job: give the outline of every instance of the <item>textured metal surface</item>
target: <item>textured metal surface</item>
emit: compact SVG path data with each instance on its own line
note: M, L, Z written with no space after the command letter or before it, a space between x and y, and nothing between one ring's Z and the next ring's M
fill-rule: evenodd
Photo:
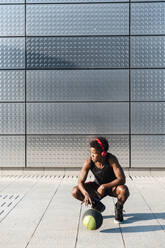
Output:
M165 102L159 103L149 102L145 102L147 103L132 103L131 105L132 129L132 133L135 134L165 134Z
M21 103L0 103L0 134L23 134L25 131L25 104Z
M130 0L133 2L150 2L152 1L150 0ZM165 0L153 0L152 2L163 2Z
M18 194L15 195L11 194L5 194L1 193L0 196L0 222L7 216L9 212L11 212L21 199L24 196L22 196Z
M27 100L33 101L128 101L129 94L128 81L128 70L85 70L87 68L129 68L129 37L27 37L27 69L43 69L80 68L84 70L27 71ZM121 161L122 166L129 166L129 141L127 135L110 135L111 134L129 134L129 103L30 103L27 106L27 133L32 134L63 134L56 136L28 136L28 166L58 166L81 166L88 152L87 141L90 137L85 134L109 133L109 137L112 143L112 148ZM116 1L84 0L27 0L26 3L38 3L35 5L27 5L27 35L58 35L128 35L128 22L129 18L128 3L109 4ZM151 70L131 70L131 101L165 101L165 71L159 68L165 67L165 36L157 36L147 37L131 37L131 68L156 68ZM132 0L131 9L131 34L154 35L165 34L165 2L155 3L136 3ZM135 134L165 134L165 103L145 102L141 103L131 103L131 132ZM132 137L132 166L139 167L163 166L165 136L136 136ZM0 36L15 36L24 35L24 10L25 6L16 3L25 3L25 0L0 0ZM0 69L25 69L25 38L6 38L0 37ZM0 134L25 134L25 104L11 104L0 103ZM25 71L0 71L0 101L25 101ZM25 136L0 136L0 166L25 166ZM4 3L15 3L15 5L2 5ZM57 3L43 5L39 3ZM73 135L71 134L84 134L84 136Z
M25 73L24 71L20 71L4 70L6 71L1 70L0 73L0 101L24 101L25 99Z
M25 0L0 0L0 3L25 3Z
M161 67L165 67L165 59L164 61L165 53L165 37L161 36L163 37L155 36L157 37L131 37L131 66L134 67L141 67L139 68L148 67L154 67L156 68Z
M150 136L132 136L131 139L131 161L132 167L164 167L165 163L165 136L154 136L148 135Z
M129 41L128 37L50 37L36 38L32 37L27 39L27 66L30 70L30 68L75 68L95 68L124 67L128 67L129 49Z
M154 69L144 70L140 69L142 70L131 70L131 99L134 101L165 101L165 70L163 69Z
M131 9L131 34L165 34L165 3L163 2L161 3L136 3L132 4Z
M98 101L102 100L115 101L119 100L122 101L128 101L129 93L128 89L129 83L129 77L128 70L71 70L62 70L51 71L53 70L45 71L27 71L27 100L30 101L80 101Z
M20 68L20 69L25 67L25 38L0 38L0 69L16 69Z
M85 133L94 134L101 133L124 134L128 134L128 103L36 103L34 104L27 104L27 132L30 134L87 134Z
M116 34L124 35L129 34L129 4L72 4L73 5L67 4L54 5L27 5L27 35L65 35L107 35Z
M24 21L25 15L25 9L24 5L0 5L0 36L21 36L25 35L25 19Z
M23 136L0 136L0 167L24 167L25 165L25 137Z
M65 136L27 136L27 166L42 167L81 167L83 164L86 158L90 156L90 152L89 143L95 136L80 136L69 135ZM114 136L106 135L107 140L108 139L110 147L110 152L114 154L118 159L120 163L123 167L128 167L129 153L128 136Z
M104 1L98 0L89 0L91 1L87 0L26 0L27 3L87 3L92 2L90 3L104 2L102 3L107 2L105 3L110 2L108 3L113 2L118 2L119 0L102 0ZM122 2L128 2L128 0L120 0L121 3Z

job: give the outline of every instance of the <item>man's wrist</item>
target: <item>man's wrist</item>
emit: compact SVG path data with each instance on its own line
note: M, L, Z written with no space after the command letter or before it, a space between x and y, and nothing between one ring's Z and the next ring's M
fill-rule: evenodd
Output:
M107 190L105 189L110 189L112 187L107 184L103 184L104 189Z

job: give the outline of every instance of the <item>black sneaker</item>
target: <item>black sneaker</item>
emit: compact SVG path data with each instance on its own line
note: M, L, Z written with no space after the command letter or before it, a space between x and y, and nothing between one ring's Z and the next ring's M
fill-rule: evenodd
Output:
M100 201L96 201L98 202L93 203L92 208L100 212L103 212L105 209L105 205Z
M123 220L123 206L119 205L121 204L116 203L115 206L115 218L114 223L116 223L117 224L122 222Z

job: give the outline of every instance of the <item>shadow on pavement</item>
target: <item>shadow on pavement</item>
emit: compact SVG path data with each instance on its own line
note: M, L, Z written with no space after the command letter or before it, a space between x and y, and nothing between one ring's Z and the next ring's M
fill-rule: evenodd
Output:
M162 212L158 213L136 213L124 214L124 222L120 225L123 233L130 232L144 232L157 231L161 230L165 231L165 225L147 225L147 221L149 220L156 219L165 219L165 212ZM110 233L121 233L120 228L117 227L117 228L104 229L99 232ZM124 226L124 224L129 224L138 222L139 221L146 221L146 225L138 226ZM106 215L108 216L103 216L104 219L115 217L112 215Z
M146 226L142 225L144 226L129 226L131 227L127 226L127 227L122 226L122 233L126 233L141 232L148 232L159 231L164 229L165 231L165 225L162 226L158 225L150 225ZM104 229L99 232L108 233L121 233L120 228L111 228L109 229Z

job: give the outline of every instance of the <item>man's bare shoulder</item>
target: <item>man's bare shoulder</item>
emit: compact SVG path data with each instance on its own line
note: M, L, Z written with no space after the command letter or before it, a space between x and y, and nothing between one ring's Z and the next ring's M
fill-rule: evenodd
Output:
M109 159L109 163L110 165L113 169L113 171L119 173L124 179L125 177L124 171L117 158L115 155L111 154L110 158Z
M90 157L86 158L86 159L83 165L83 168L90 168L91 164L91 157Z
M119 162L117 158L114 154L110 153L107 155L109 155L108 160L111 166L113 166L111 165L115 163L117 166L121 167L120 166Z

